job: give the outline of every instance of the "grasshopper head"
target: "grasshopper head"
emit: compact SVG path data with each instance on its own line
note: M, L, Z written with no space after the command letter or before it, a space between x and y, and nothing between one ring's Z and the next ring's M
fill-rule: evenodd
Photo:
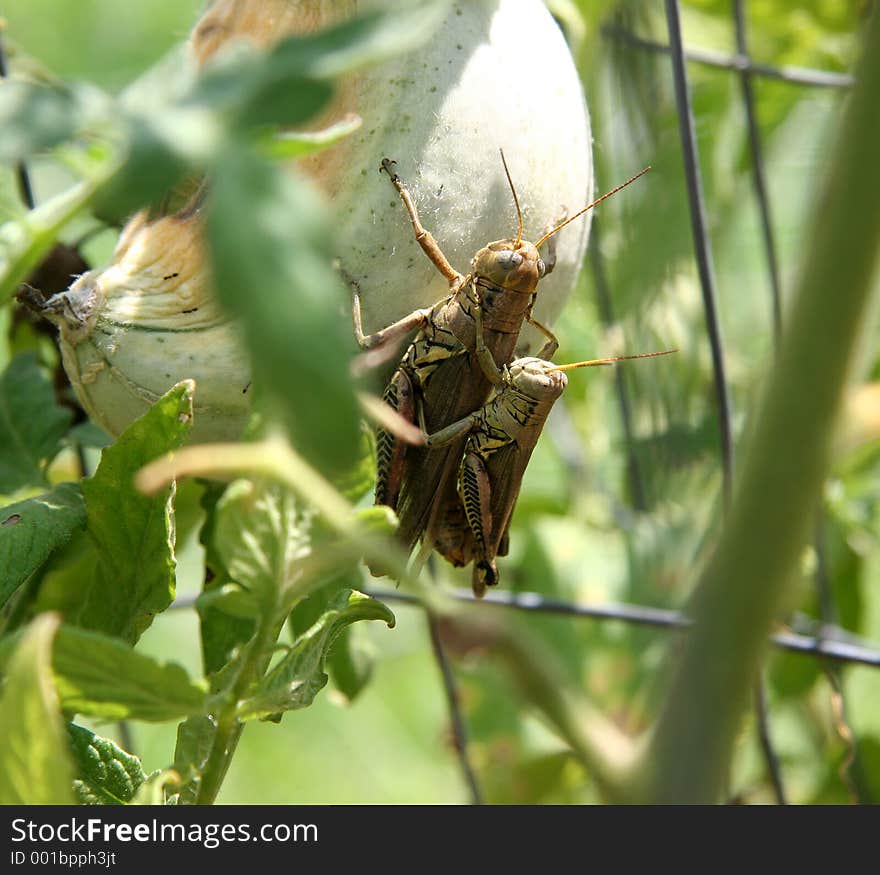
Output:
M531 294L546 271L545 265L536 247L527 241L508 238L489 244L478 252L472 261L475 276L503 289Z
M536 400L554 400L559 397L567 386L567 377L565 373L557 369L556 364L534 357L519 358L511 363L508 369L508 378L511 385L521 393Z

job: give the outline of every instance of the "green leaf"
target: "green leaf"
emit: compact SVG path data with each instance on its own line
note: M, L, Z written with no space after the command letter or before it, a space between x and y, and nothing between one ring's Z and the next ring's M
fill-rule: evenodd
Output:
M340 279L331 268L333 249L325 214L311 190L292 174L260 160L245 151L229 149L219 163L208 214L208 238L217 294L226 306L242 319L252 357L255 379L276 402L297 448L323 470L341 471L356 463L359 438L359 415L347 366L355 347L349 322L343 315L350 304Z
M361 433L360 446L360 453L358 461L350 468L337 474L333 481L334 485L350 503L355 504L362 498L373 490L376 480L376 458L375 441L372 434L365 431Z
M282 712L306 707L311 704L316 694L326 685L328 678L324 671L324 664L328 651L340 633L351 624L360 620L383 620L392 628L395 622L394 615L384 604L361 593L344 591L334 601L332 605L312 627L298 639L281 661L266 675L253 697L241 703L239 715L240 719L267 718L273 719Z
M371 12L314 34L293 36L280 43L269 56L268 66L274 76L306 76L320 78L333 78L408 52L425 43L441 23L449 7L447 0L424 2L397 3L392 10L384 12Z
M89 533L97 548L99 557L93 581L78 619L78 625L119 637L133 644L151 623L153 615L164 610L173 600L175 589L173 487L167 487L150 497L138 492L133 483L134 476L145 464L181 446L192 431L194 382L185 381L176 385L143 416L126 429L113 446L104 450L95 476L83 482Z
M57 549L43 566L28 580L27 589L29 594L31 585L35 586L36 591L32 609L38 612L52 611L60 614L63 622L75 624L95 575L97 560L97 551L86 531L76 531L67 544Z
M164 663L133 650L123 641L69 626L62 626L57 633L52 659L57 694L65 710L111 720L134 719L156 722L200 714L205 711L206 693L204 685L193 681L182 667L174 663ZM0 666L6 661L11 644L9 638L0 643Z
M214 544L230 578L252 595L265 614L269 614L283 594L303 583L299 563L311 553L311 526L312 512L299 508L293 494L281 485L264 481L239 480L229 486L218 504Z
M197 82L186 102L212 108L226 115L232 127L244 128L264 124L298 124L315 115L331 96L327 84L321 80L334 78L364 66L406 53L427 41L442 21L449 3L430 2L399 4L391 11L369 13L316 33L290 36L266 54L242 51L219 60Z
M128 119L128 151L117 173L107 180L96 193L93 203L93 211L106 223L123 223L127 217L142 207L157 203L172 189L191 168L190 162L163 137L148 117L134 117Z
M180 788L178 804L195 804L199 788L200 780L213 746L216 732L216 725L208 716L191 717L178 726L177 739L174 758L175 769L184 782Z
M241 47L237 53L220 58L197 81L191 93L183 102L184 107L204 107L222 115L228 128L241 130L266 125L298 125L317 114L330 99L332 92L327 83L304 77L301 71L289 66L285 68L270 54L256 51L247 47Z
M254 620L260 615L260 607L252 593L235 583L227 583L220 587L216 587L204 593L197 600L196 607L199 612L211 609L221 612L227 616L241 620Z
M196 607L199 617L202 655L205 675L212 676L231 660L234 651L252 637L255 627L254 621L232 616L212 606L210 601L214 593L222 590L233 582L215 545L215 534L217 515L217 504L226 489L226 484L210 483L206 486L201 503L206 516L198 538L205 551L205 582L202 595L197 602Z
M146 778L140 760L120 748L112 741L75 724L69 724L67 728L70 738L71 748L76 764L76 776L73 783L74 791L80 804L124 804L130 802Z
M353 114L321 130L304 132L292 131L283 131L261 138L258 144L261 155L277 160L290 160L304 157L325 149L354 132L362 126L362 118Z
M343 631L331 647L327 659L328 670L338 691L350 704L363 691L371 679L375 662L373 650L358 632L362 631L358 626Z
M34 354L28 353L14 359L0 378L0 494L9 494L23 487L46 485L45 469L61 448L61 441L71 422L72 412L56 404L53 386L38 365Z
M68 436L72 441L80 447L87 448L97 448L102 449L108 446L112 443L112 438L102 429L96 424L88 420L73 427L70 431Z
M0 804L70 804L73 800L71 781L73 771L68 752L68 744L52 682L52 640L58 626L58 618L46 613L37 618L17 640L18 644L8 661L5 685L0 705Z
M50 492L9 506L0 510L0 608L4 605L12 594L60 547L67 543L74 533L85 528L86 520L85 507L79 485L71 483L61 483Z
M0 162L12 163L49 148L71 138L78 128L80 108L74 94L64 89L26 82L4 82L0 90L0 127L3 131L3 136L0 140Z

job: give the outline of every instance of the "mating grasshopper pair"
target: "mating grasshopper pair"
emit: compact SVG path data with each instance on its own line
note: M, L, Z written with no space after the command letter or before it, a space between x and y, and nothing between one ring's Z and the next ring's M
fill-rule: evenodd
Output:
M421 224L413 199L388 158L381 163L406 207L418 244L449 284L449 295L431 307L418 310L370 336L362 332L358 283L352 281L355 334L368 362L416 330L383 396L384 402L425 435L424 446L413 446L382 426L377 431L377 468L376 503L392 507L399 518L398 538L409 552L420 538L457 566L474 562L474 591L479 596L498 579L493 559L506 553L507 529L524 470L550 409L567 384L561 369L547 362L558 346L555 336L532 316L538 282L555 267L554 235L575 219L646 172L647 168L575 214L550 225L535 245L523 239L523 214L502 153L502 159L518 216L518 235L488 244L472 259L471 272L464 276L451 265L432 236ZM511 361L523 322L533 324L547 339L537 357ZM542 259L538 249L547 241L547 259Z

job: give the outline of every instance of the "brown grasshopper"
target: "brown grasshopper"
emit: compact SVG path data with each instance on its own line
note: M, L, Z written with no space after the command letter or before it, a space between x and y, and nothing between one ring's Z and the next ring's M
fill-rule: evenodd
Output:
M472 259L470 272L464 276L450 264L432 235L423 227L411 195L393 168L394 161L383 159L381 168L390 178L406 207L418 244L449 284L449 295L431 307L417 310L375 334L363 335L358 284L352 280L354 329L368 366L388 357L382 353L416 330L382 398L395 411L430 435L482 407L492 386L503 383L501 368L511 361L523 322L532 324L548 338L538 355L543 359L551 357L558 345L554 335L531 316L538 282L555 267L554 235L575 219L646 172L649 167L571 216L551 224L535 245L523 239L523 218L518 199L502 152L502 159L519 220L517 235L487 244ZM460 457L454 437L439 451L408 445L393 433L380 427L377 432L377 467L376 504L391 506L399 518L398 538L410 550L427 528L436 497L445 494ZM539 247L549 241L547 259L540 258Z
M432 547L454 565L461 567L473 562L472 584L475 595L482 598L487 587L497 585L499 577L494 558L506 555L510 521L528 462L551 410L567 385L566 371L577 368L610 365L621 361L665 355L677 350L598 359L559 366L536 357L519 358L503 370L503 381L492 399L475 412L426 437L425 444L430 449L448 446L466 436L464 450L458 468L457 497L444 499L425 537L427 547Z

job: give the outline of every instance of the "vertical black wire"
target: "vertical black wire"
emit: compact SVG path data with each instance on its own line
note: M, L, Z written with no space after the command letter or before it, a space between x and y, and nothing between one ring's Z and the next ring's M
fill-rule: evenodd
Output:
M470 761L468 749L468 734L461 707L458 686L441 640L437 617L429 610L425 610L434 657L441 672L453 733L454 744L465 781L468 787L472 804L477 805L483 804L484 798L474 769Z
M705 208L698 158L694 123L682 41L678 4L677 0L665 0L680 135L688 194L693 241L702 293L706 324L712 354L714 385L718 408L723 479L724 505L730 501L733 473L733 453L730 398L726 378L722 337L717 311L714 271L706 227Z
M731 500L733 474L733 451L730 397L726 379L722 336L717 311L715 284L710 245L708 239L704 200L689 87L686 70L678 4L677 0L665 0L679 127L688 193L694 247L703 298L706 323L712 354L714 381L719 413L719 422L723 471L723 505L728 508ZM785 796L778 759L771 740L763 679L759 677L755 692L755 704L762 750L778 802L785 803Z
M752 74L746 67L740 71L740 80L745 111L752 159L751 163L752 179L759 208L770 283L774 337L777 347L781 335L782 319L781 290L777 253L771 218L762 145L755 107L754 95L752 85ZM737 51L743 57L748 57L748 47L744 4L743 0L734 0L733 7L736 35Z
M16 174L17 182L20 194L22 200L29 210L33 209L35 205L35 201L30 176L25 163L21 162L16 165ZM6 55L1 32L0 33L0 79L5 79L8 75L8 68L6 60ZM2 12L0 12L0 19L2 19Z
M634 444L630 401L623 368L614 368L614 375L616 396L625 437L627 478L629 485L630 498L633 508L638 511L644 511L647 507L646 493ZM601 251L601 240L598 220L594 216L591 231L590 262L593 275L598 308L602 324L608 328L615 323L615 319L612 301Z
M782 805L787 805L787 797L782 777L780 762L774 746L770 730L766 692L766 685L763 677L759 677L755 687L755 708L760 745L770 778L777 804Z

